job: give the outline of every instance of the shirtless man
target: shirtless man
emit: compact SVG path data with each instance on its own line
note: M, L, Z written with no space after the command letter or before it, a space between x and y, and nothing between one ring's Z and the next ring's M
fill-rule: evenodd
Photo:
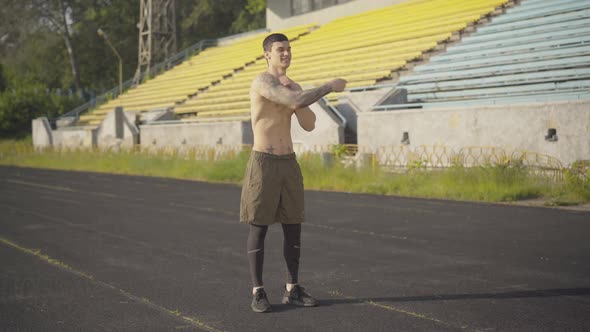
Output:
M317 88L305 90L285 75L291 61L291 49L287 36L280 34L270 34L263 42L264 55L268 63L268 70L260 74L253 80L250 93L251 105L251 115L254 137L253 150L247 166L242 191L240 214L240 222L249 224L250 229L247 244L250 271L253 287L253 299L251 307L254 312L269 312L271 308L263 287L262 276L264 253L264 242L268 226L276 222L281 223L283 229L284 241L283 251L288 271L283 303L307 307L319 305L317 301L307 293L298 284L301 224L304 220L303 178L293 150L291 135L291 120L294 112L301 127L308 132L315 128L315 114L307 107L331 92L341 92L345 87L347 81L340 79L332 80Z

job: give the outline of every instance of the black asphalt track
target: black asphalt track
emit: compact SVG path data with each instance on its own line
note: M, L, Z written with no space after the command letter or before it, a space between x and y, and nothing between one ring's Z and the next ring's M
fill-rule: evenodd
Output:
M239 186L167 179L6 167L0 167L0 331L202 331L537 331L590 331L590 213L554 209L310 191L306 192L306 222L303 227L300 283L323 304L315 308L298 308L280 304L286 274L282 254L282 233L277 224L268 230L264 280L274 312L265 315L250 312L251 291L245 249L248 227L238 223Z

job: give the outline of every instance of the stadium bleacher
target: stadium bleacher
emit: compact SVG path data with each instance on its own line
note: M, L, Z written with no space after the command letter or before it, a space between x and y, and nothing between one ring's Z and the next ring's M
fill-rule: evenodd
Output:
M341 77L349 81L348 88L373 85L381 80L396 78L398 73L408 62L419 58L426 52L435 48L441 43L450 39L456 34L508 2L504 0L413 0L401 4L335 20L300 38L293 43L293 63L288 75L303 86L312 86L320 84L331 78ZM242 71L188 100L182 105L175 107L175 113L183 116L183 120L196 121L213 121L213 118L222 119L248 118L249 114L249 87L252 79L266 68L266 61L262 58ZM335 100L339 94L331 94L328 99Z
M332 78L341 77L349 81L348 88L373 85L382 80L395 79L407 64L452 38L458 33L508 2L507 0L412 0L404 3L335 20L318 28L314 24L296 27L281 31L292 38L294 60L289 72L290 77L305 87L318 85ZM202 121L245 119L249 118L249 86L255 75L265 70L266 62L262 56L261 40L268 33L259 33L228 45L208 48L187 61L110 101L91 113L80 117L80 124L98 125L115 106L120 106L129 111L141 111L171 107L181 120ZM336 100L339 94L330 94L329 99Z
M249 63L255 61L260 55L260 39L265 37L266 33L261 33L246 37L230 44L208 48L175 67L123 94L118 98L109 101L90 114L80 116L80 124L98 125L115 107L120 106L129 111L142 111L163 108L171 108L187 99L191 96L219 81L234 74L235 70L239 70ZM281 31L296 38L309 32L316 25L310 24Z
M463 38L461 42L448 48L446 52L432 57L427 64L416 66L411 74L400 78L397 88L407 90L407 103L376 106L375 110L414 108L419 107L424 108L453 107L496 104L510 104L590 99L590 0L563 1L523 0L520 5L510 9L503 15L496 17L488 24L479 28L472 35Z
M319 117L313 133L302 132L294 125L293 141L299 151L318 151L317 146L332 149L333 144L355 144L356 151L373 151L383 145L443 145L459 149L469 145L495 146L522 149L554 156L566 163L588 158L586 125L590 100L590 0L410 0L403 3L349 16L357 10L352 6L335 6L329 17L341 17L332 21L280 30L284 26L318 17L316 13L290 21L275 23L276 29L292 38L293 62L287 74L305 88L339 77L349 80L348 91L327 96L338 105L327 103L325 99L312 106ZM260 43L269 32L258 31L248 35L231 36L162 74L130 90L72 124L73 116L88 109L90 102L75 109L55 125L57 130L42 137L52 137L49 144L78 146L119 144L140 145L142 149L165 149L175 147L252 145L253 138L250 117L249 89L254 76L267 69ZM160 113L140 114L142 127L123 120L127 132L120 133L121 113L111 113L116 106L123 106L125 111L140 112L166 108L167 121L149 120ZM52 125L39 121L37 127L42 132ZM431 108L430 109L386 112L373 111Z

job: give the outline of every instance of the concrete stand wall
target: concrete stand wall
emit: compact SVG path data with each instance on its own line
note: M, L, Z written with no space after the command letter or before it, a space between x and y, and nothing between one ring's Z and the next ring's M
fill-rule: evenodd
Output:
M91 148L97 146L97 134L98 128L88 126L90 127L65 127L52 131L53 147L58 148Z
M292 116L291 125L291 133L295 151L305 151L313 149L314 146L319 145L323 145L344 144L344 128L340 119L325 109L316 102L309 107L315 113L316 117L315 129L310 132L305 131L299 124L295 114Z
M139 130L135 125L137 114L132 112L124 112L123 108L117 107L113 112L109 113L105 119L101 124L97 131L97 146L100 148L111 148L115 149L122 148L130 148L139 143Z
M33 144L35 148L44 148L53 146L53 140L51 127L47 118L46 117L43 117L32 120L32 136Z
M391 89L376 89L378 90L373 90L351 93L340 96L338 102L338 109L347 120L347 126L355 133L358 131L357 114L363 112L368 112L372 111L372 107L380 101L383 97L389 93Z
M159 124L150 124L140 126L141 136L141 147L148 149L156 149L174 147L178 148L183 147L209 146L224 145L234 145L253 144L253 139L252 130L250 121L245 121L237 120L212 123L186 122Z
M425 146L441 145L458 149L469 146L487 146L500 147L510 150L527 150L556 157L566 166L577 160L590 159L590 101L543 104L509 105L482 107L473 107L421 110L406 110L358 113L358 143L360 149L369 149L384 146L401 144L404 132L408 133L410 146ZM549 128L556 129L557 141L546 140Z
M33 145L37 148L49 147L62 148L91 148L95 147L104 148L131 148L139 142L139 131L135 124L137 114L132 112L124 112L122 108L117 107L113 112L109 113L99 127L91 126L70 126L59 127L52 131L47 118L40 118L33 120Z

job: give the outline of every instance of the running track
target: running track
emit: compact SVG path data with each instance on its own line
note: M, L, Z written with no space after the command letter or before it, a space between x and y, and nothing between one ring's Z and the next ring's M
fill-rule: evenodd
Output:
M0 168L0 330L15 331L175 331L419 331L590 330L590 213L565 210L306 191L306 223L303 229L301 282L323 305L316 308L295 308L280 304L285 273L282 258L282 234L279 226L271 227L266 241L265 285L274 310L271 314L253 314L249 308L251 293L245 253L247 226L238 224L239 186L165 179L5 167Z

